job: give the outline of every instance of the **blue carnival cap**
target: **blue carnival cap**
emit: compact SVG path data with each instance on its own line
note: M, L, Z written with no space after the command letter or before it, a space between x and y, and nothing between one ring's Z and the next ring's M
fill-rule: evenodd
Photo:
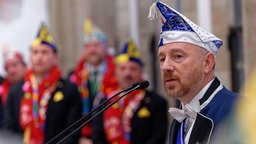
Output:
M57 53L57 47L55 42L47 27L43 22L40 27L36 37L33 41L32 43L32 47L39 46L37 45L43 44L47 45L51 48L52 48L55 53Z
M142 66L143 64L141 58L141 56L134 43L132 42L134 41L129 40L129 41L125 43L121 52L116 56L115 61L117 63L119 63L131 61L135 62Z

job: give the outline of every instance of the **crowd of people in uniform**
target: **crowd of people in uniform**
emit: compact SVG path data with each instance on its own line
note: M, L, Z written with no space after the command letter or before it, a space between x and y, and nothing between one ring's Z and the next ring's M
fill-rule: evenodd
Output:
M161 96L155 92L147 90L136 90L122 99L77 131L76 128L82 125L83 121L79 122L78 126L69 128L61 137L53 138L80 119L116 93L131 86L135 83L143 81L143 64L140 53L137 47L129 38L120 52L114 55L108 53L108 43L107 38L104 32L89 20L86 20L84 26L83 49L83 54L78 62L71 71L66 79L62 77L62 71L58 64L58 48L50 32L49 28L46 24L42 23L34 40L31 42L29 59L31 63L30 67L27 66L22 56L19 52L9 49L4 49L4 68L6 72L6 76L1 79L1 89L0 93L1 99L1 129L22 135L23 143L30 144L37 144L50 142L55 143L63 140L67 134L74 132L71 136L64 140L65 143L78 143L82 144L103 143L165 143L167 132L168 119L167 116L167 101Z

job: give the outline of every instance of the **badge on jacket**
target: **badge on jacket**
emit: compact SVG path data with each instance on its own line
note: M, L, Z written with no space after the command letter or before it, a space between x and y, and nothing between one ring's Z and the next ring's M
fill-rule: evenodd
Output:
M58 102L62 100L63 100L64 96L62 92L61 91L57 91L59 92L56 92L53 98L54 103L55 102Z
M147 109L149 108L144 107L142 108L138 111L138 114L137 114L139 118L146 118L150 116L151 114L149 110Z

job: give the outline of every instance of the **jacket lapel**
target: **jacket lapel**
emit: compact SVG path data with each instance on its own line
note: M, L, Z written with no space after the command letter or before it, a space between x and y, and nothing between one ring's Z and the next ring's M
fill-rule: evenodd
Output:
M212 132L214 125L213 120L209 118L202 115L203 114L198 113L193 127L192 132L189 139L189 144L193 144L200 143L205 144L209 143L209 142Z

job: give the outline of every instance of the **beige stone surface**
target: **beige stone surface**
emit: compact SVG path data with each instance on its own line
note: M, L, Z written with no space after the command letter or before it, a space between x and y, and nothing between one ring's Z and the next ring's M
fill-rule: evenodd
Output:
M256 5L256 1L254 0L243 0L242 3L242 8L243 14L242 12L243 22L243 31L244 49L244 66L246 79L248 79L249 76L251 72L256 66L256 62L255 58L256 52L256 24L255 26L256 20L256 14L255 16L256 10L255 11Z

